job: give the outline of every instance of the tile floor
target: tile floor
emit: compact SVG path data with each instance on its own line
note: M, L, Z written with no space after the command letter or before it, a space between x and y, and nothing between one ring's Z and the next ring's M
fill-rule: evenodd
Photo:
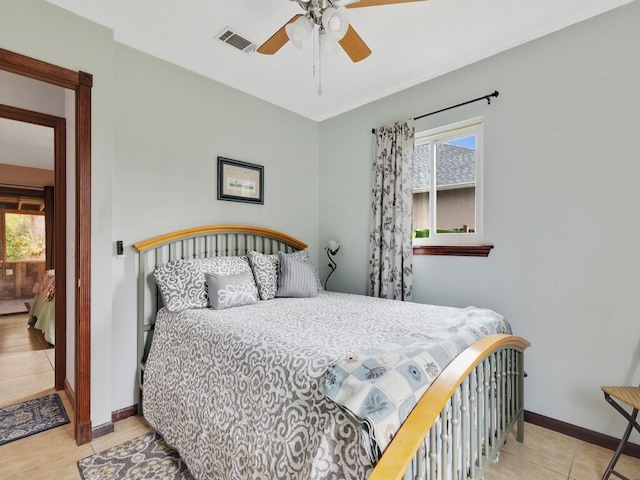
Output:
M525 423L525 443L518 443L512 432L501 452L499 462L491 466L484 480L600 480L614 452L556 432ZM640 459L622 456L615 469L632 480L640 480ZM618 477L611 476L612 480Z
M503 449L498 463L491 466L484 480L599 480L612 455L610 451L531 424L525 424L525 442L520 445L512 434ZM78 447L73 438L73 423L0 446L0 479L12 480L51 479L80 479L76 464L78 460L144 434L151 430L140 417L130 417L115 424L115 432L98 438L89 444ZM36 331L26 327L27 315L17 315L9 317L0 317L0 407L48 394L53 392L53 351ZM618 469L632 480L640 480L640 460L623 456L619 463ZM64 392L59 392L66 409L72 418L72 407Z
M66 425L0 446L0 479L7 480L56 479L80 479L76 464L78 460L144 434L151 430L140 417L131 417L116 423L113 433L99 437L89 444L78 447L74 442L73 408L63 391L59 391L60 396L72 422ZM0 316L0 407L43 396L54 392L54 350L44 339L39 331L27 326L28 315Z

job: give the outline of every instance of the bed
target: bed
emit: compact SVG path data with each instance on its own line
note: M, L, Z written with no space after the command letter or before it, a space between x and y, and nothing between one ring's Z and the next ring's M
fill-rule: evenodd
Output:
M46 270L39 282L35 284L33 289L34 297L29 310L28 325L42 331L45 340L51 345L55 345L55 270Z
M140 413L181 454L195 478L257 478L414 479L480 478L498 451L514 423L518 423L518 440L523 440L523 352L529 343L511 333L509 324L497 313L477 308L458 309L376 299L368 297L313 290L316 294L270 298L268 259L279 258L278 282L287 278L288 270L310 272L314 267L309 263L304 243L278 232L257 227L214 226L180 231L138 243L138 372ZM217 298L234 301L247 295L247 264L257 290L252 300L227 309L211 296L209 309L202 298L218 290L226 294ZM201 269L194 276L193 268L226 265L218 275L203 277ZM245 283L226 283L231 278ZM278 283L278 293L287 287Z

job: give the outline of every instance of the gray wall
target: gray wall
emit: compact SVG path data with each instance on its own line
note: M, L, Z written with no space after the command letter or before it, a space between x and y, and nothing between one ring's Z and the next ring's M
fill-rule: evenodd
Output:
M480 102L418 121L418 131L484 115L485 240L496 246L488 258L439 257L414 257L414 301L459 306L473 305L495 309L506 316L515 330L533 343L527 355L526 409L593 430L619 435L622 423L602 398L599 385L640 382L640 315L634 301L640 297L640 253L634 244L640 233L638 218L640 166L637 141L640 122L640 1L626 6L321 123L320 142L320 243L335 238L342 243L331 288L358 293L366 292L368 253L369 205L373 148L372 127L411 117L499 90L501 96L490 105Z
M111 32L42 0L3 0L0 18L0 47L75 70L82 70L94 74L92 97L92 199L91 414L93 427L111 421L111 412L133 404L135 388L136 283L135 258L130 248L131 244L165 232L202 225L231 222L266 226L283 231L310 244L312 255L317 259L318 220L318 127L317 123L115 43ZM216 201L216 159L218 155L265 165L265 206ZM115 259L115 240L125 241L127 259Z
M113 261L113 320L111 334L114 347L112 378L114 409L132 405L133 380L135 375L136 309L135 256L129 245L157 235L181 229L205 225L231 223L264 226L285 232L308 243L315 259L317 254L318 222L318 124L314 122L122 45L115 45L115 153L113 177L113 238L124 242L127 247L127 259ZM217 200L217 155L264 166L264 206Z

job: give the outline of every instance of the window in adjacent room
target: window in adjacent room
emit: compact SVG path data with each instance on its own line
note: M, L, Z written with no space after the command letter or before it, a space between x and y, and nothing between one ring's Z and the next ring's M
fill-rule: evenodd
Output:
M482 118L471 120L423 132L416 133L413 175L413 246L426 245L459 245L480 244L482 231Z
M4 239L4 261L11 262L36 261L44 261L46 257L45 224L45 217L41 214L31 213L5 212L3 221Z

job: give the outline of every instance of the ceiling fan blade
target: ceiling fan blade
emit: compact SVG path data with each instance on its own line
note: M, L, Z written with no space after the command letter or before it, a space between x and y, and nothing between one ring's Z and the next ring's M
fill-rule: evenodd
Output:
M297 14L277 31L265 42L256 50L259 53L269 55L273 55L286 44L289 40L285 30L285 26L295 21L303 15Z
M333 0L333 2L332 2L335 8L345 7L351 4L356 3L360 0Z
M351 25L348 26L347 32L343 38L339 42L341 46L354 63L362 60L368 57L372 52L363 40Z
M346 8L355 8L375 6L403 3L419 1L426 1L424 0L359 0L358 2L346 4Z

